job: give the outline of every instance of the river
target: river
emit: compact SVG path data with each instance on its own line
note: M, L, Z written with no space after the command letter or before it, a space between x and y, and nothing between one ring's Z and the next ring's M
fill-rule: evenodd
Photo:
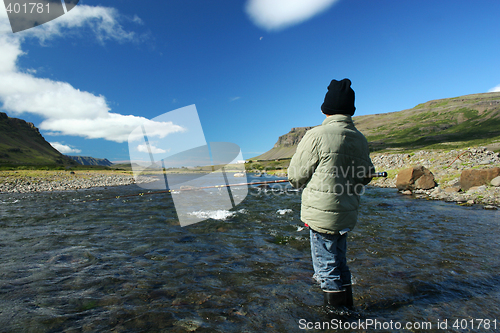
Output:
M180 194L160 194L87 202L91 199L112 197L144 192L135 185L74 191L0 195L0 332L294 332L336 324L323 310L321 289L313 282L308 232L300 221L300 191L283 191L283 185L274 185L275 189L251 188L245 200L234 209L201 212L211 219L180 228L171 196ZM500 212L436 201L430 201L399 195L394 189L368 188L363 196L358 225L348 238L348 263L353 274L355 303L360 316L342 327L347 332L372 331L375 327L363 327L369 323L381 325L382 331L399 332L395 325L413 325L413 332L462 332L475 331L500 332L499 300L500 296ZM425 322L433 325L424 329Z

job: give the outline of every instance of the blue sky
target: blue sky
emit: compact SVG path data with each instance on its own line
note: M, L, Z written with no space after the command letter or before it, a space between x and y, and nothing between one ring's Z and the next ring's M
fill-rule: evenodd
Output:
M82 0L72 11L44 25L13 34L4 8L0 6L0 111L36 124L46 139L64 153L121 161L129 159L128 134L143 122L173 110L195 104L207 142L231 142L240 145L244 158L251 158L272 148L278 137L294 127L318 125L324 118L319 109L331 79L351 78L356 95L356 115L401 111L430 100L500 90L500 19L500 0L469 1L301 0L175 0L126 0L104 1ZM168 134L172 124L158 122L156 130Z

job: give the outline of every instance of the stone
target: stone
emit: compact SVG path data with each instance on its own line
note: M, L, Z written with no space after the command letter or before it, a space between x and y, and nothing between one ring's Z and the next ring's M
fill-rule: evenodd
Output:
M436 185L433 174L427 169L425 169L429 172L423 175L415 181L415 188L420 189L431 189L435 187Z
M495 206L491 205L487 205L482 207L486 210L495 210L499 209Z
M498 176L491 180L490 184L493 186L498 187L500 186L500 176Z
M475 186L487 185L492 180L500 175L500 167L493 167L495 168L483 169L468 169L462 171L460 179L460 183L462 190L466 191Z
M406 169L402 170L398 173L396 181L396 187L400 190L409 190L422 189L427 190L435 187L436 185L434 180L434 176L430 170L423 166L416 166Z
M412 193L412 191L408 190L404 190L406 191L400 192L404 195L411 195Z
M486 190L486 186L482 185L483 186L476 186L469 188L470 189L466 191L469 193L478 192L482 192Z
M451 186L446 188L443 190L447 193L455 193L460 191L460 186Z
M434 196L438 196L442 191L439 187L437 187L431 191L429 195Z

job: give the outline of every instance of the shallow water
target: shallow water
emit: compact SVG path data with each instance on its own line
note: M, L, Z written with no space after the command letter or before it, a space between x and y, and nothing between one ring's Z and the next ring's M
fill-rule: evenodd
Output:
M329 323L331 319L324 311L321 291L312 279L308 232L300 221L300 193L293 191L251 189L246 199L233 210L195 211L210 219L184 228L179 226L171 195L160 194L83 203L84 200L144 192L139 187L131 186L52 193L0 195L0 331L11 332L191 332L294 332L308 326ZM500 212L436 201L419 200L397 194L395 190L369 187L363 197L358 226L349 236L348 257L355 284L354 295L360 318L350 318L351 322L378 321L381 325L389 322L432 323L432 328L413 332L476 331L500 332L500 319L498 305L500 293ZM479 323L476 319L491 319L489 330L478 328ZM448 330L437 329L446 319ZM453 328L456 319L466 319ZM402 331L390 328L382 331Z

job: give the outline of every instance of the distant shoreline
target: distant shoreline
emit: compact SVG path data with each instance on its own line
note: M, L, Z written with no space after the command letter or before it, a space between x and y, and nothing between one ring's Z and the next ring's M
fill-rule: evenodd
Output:
M31 170L19 170L15 171L0 171L0 194L15 193L35 193L74 190L102 187L108 187L129 185L139 183L146 183L158 180L159 176L163 177L163 171L153 172L140 176L139 181L135 179L131 171L121 171L113 170L105 171L101 170L61 171ZM171 171L167 170L165 174L208 174L211 172L192 170L181 171L179 170ZM234 174L234 171L227 171L228 174Z

